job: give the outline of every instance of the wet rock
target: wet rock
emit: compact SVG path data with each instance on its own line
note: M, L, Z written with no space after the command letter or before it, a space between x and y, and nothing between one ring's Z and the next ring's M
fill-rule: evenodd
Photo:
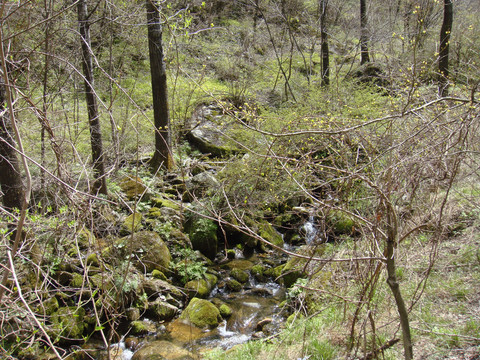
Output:
M161 197L154 197L150 200L155 207L160 208L166 207L174 210L177 211L181 210L181 206L177 203L169 199Z
M257 331L263 331L263 327L268 324L269 324L274 320L271 318L265 318L261 320L256 324L255 329Z
M232 279L230 279L226 281L226 285L229 290L233 292L238 292L242 290L242 284L238 282L239 281Z
M265 277L263 274L265 269L263 265L259 264L255 264L251 269L251 273L257 281L264 282L265 278Z
M171 338L175 339L178 341L186 343L190 342L206 337L209 333L188 323L184 323L181 319L176 319L168 325L167 329Z
M126 309L126 317L128 321L135 321L140 319L140 310L137 308L130 308Z
M210 293L213 289L216 284L217 284L218 280L216 276L211 274L205 274L205 278L203 279L191 280L185 284L185 289L188 291L189 297L207 298Z
M149 342L136 351L131 360L178 360L183 359L181 360L195 359L194 355L188 351L168 341L160 340L156 340L158 341Z
M253 266L254 265L251 261L242 259L234 259L225 264L222 265L222 268L232 270L236 269L243 270L250 270Z
M167 321L173 319L179 310L178 308L158 298L155 302L149 303L147 314L152 317L159 321Z
M143 320L138 320L136 321L132 321L130 324L131 329L130 333L133 335L145 335L147 334L156 332L156 328L154 324L152 322Z
M221 316L219 311L215 305L208 301L203 299L196 298L192 298L186 309L181 313L180 319L186 321L199 328L216 328L221 320Z
M166 295L164 296L170 295L175 298L179 300L184 300L185 294L176 287L166 281L158 279L146 279L142 284L143 288L145 292L149 297L151 296Z
M241 283L245 283L249 280L249 276L247 272L243 270L236 268L231 271L230 274L234 279Z
M219 182L214 175L210 172L206 171L198 174L194 176L190 179L186 181L186 193L184 194L185 200L192 200L196 198L202 198L211 194L215 192L220 186Z
M138 346L140 342L140 339L136 337L130 337L132 336L125 338L125 347L130 350L135 351Z

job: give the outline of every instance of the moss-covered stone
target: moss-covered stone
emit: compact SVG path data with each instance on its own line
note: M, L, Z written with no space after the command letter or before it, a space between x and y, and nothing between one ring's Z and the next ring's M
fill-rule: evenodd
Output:
M228 259L235 259L236 255L236 251L233 249L228 249L226 253Z
M123 230L130 233L134 233L138 231L142 228L142 222L143 218L142 214L138 213L133 213L126 217L124 221L122 226L122 230Z
M239 269L233 269L230 273L231 276L236 280L241 283L245 283L249 280L249 276L247 272L243 270Z
M51 316L52 328L55 336L71 339L81 339L85 328L84 320L85 314L85 309L76 307L61 307L55 312Z
M215 305L208 301L203 299L193 297L185 310L181 313L180 319L186 321L199 328L216 328L221 320L221 316L219 311Z
M157 331L156 330L155 326L152 322L146 321L142 321L138 320L136 321L132 321L130 324L131 329L130 334L133 335L145 335L149 333L153 333Z
M81 288L83 284L83 277L82 275L78 273L74 273L72 277L72 279L70 283L72 287L77 288Z
M266 269L263 274L266 276L276 279L280 277L283 269L284 265L280 265L278 266Z
M167 207L172 209L178 211L181 209L180 205L171 200L161 197L153 197L151 200L152 204L157 208Z
M50 298L43 300L40 306L38 307L37 312L42 313L48 315L50 315L56 312L59 308L59 303L56 297L50 297Z
M279 234L271 224L267 222L264 222L258 225L258 232L261 237L270 243L276 246L282 247L284 243L283 238L280 233Z
M192 360L196 358L195 356L187 350L180 347L176 345L171 342L163 340L156 340L154 341L150 341L148 342L138 350L135 353L132 358L132 360Z
M263 274L265 270L264 266L260 264L255 264L251 269L251 273L254 278L258 281L264 281L264 277L265 278Z
M144 194L147 188L146 187L143 183L141 179L137 177L124 177L121 181L119 185L123 192L129 200L134 200Z
M98 257L96 253L91 253L87 256L86 263L87 267L88 265L98 267L100 266L100 263Z
M241 291L242 287L242 284L236 280L232 279L230 279L226 281L226 285L228 289L234 292L238 292Z
M185 229L189 236L193 249L199 251L207 257L212 260L214 259L217 253L218 241L217 235L218 225L213 221L209 219L198 216L193 216L185 223Z
M330 225L335 235L352 235L355 231L356 224L353 218L344 212L338 211L329 214L327 221Z
M236 269L243 270L250 270L253 266L254 265L251 261L242 259L234 259L225 264L222 265L222 268L232 270Z
M163 272L157 269L154 269L152 272L152 276L153 278L162 280L166 281L167 279L167 278Z
M205 274L204 279L198 279L189 281L185 284L185 288L188 292L190 297L207 298L210 293L218 282L218 278L214 275L210 274Z
M147 313L150 316L155 318L155 320L162 321L167 321L173 319L178 312L178 308L164 301L160 300L156 300L155 302L149 303Z
M171 259L171 254L166 244L157 233L149 231L143 231L135 233L132 237L130 235L117 240L115 243L111 256L117 258L124 258L132 253L136 254L134 264L137 270L151 272L156 269L163 272L168 271L169 266Z
M233 312L231 308L227 305L225 304L221 304L219 308L220 315L221 313L222 318L227 318L231 316Z

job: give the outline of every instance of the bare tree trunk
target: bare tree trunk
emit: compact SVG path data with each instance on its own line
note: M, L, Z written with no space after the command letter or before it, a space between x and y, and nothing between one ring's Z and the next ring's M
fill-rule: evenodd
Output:
M2 115L0 117L0 184L3 195L2 197L4 207L10 211L16 208L16 209L20 210L22 207L24 197L23 188L23 183L21 178L20 167L16 151L15 150L15 143L11 129L10 120L8 117L5 105L6 101L5 86L2 80L0 83L0 111Z
M361 59L361 63L362 65L368 62L370 62L368 46L368 36L367 21L366 0L360 0L360 19L361 33L360 37Z
M85 81L85 91L89 123L94 174L95 179L93 185L93 193L107 194L106 178L105 173L104 157L98 107L96 96L94 89L93 64L91 49L90 28L90 23L87 5L87 0L80 0L78 3L78 19L80 30L82 50L82 63Z
M155 132L155 151L151 163L154 171L163 168L169 171L173 166L173 159L171 153L171 133L168 104L167 81L166 70L164 60L162 41L162 27L160 21L160 17L157 0L146 0L146 4L148 31L148 38L150 62L153 104Z
M322 70L322 75L321 79L322 86L329 86L330 82L329 52L328 39L328 35L326 29L326 17L328 4L328 0L320 0L320 22L321 48Z
M444 0L444 16L440 34L439 64L439 87L438 91L439 95L443 97L448 95L449 57L449 44L453 21L453 4L452 0Z

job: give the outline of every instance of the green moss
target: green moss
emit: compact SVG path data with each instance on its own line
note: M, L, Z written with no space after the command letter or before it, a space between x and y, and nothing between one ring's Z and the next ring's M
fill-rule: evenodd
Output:
M131 233L132 232L136 232L140 230L142 226L142 221L143 217L142 214L138 213L133 213L127 217L123 223L122 229L126 231Z
M83 283L83 277L81 274L77 273L73 273L73 277L70 283L71 286L75 288L81 288Z
M226 282L226 284L227 288L234 292L238 292L241 291L242 287L242 284L237 281L238 280L231 279Z
M211 290L211 289L208 283L205 279L195 279L197 280L192 280L186 283L184 287L188 292L190 296L192 296L202 298L206 298L209 294Z
M189 322L193 325L199 328L213 328L217 326L221 320L220 312L215 305L208 301L203 299L193 297L186 309L182 313L180 317L181 320L185 320Z
M270 223L265 222L259 225L259 235L266 240L276 246L282 247L283 245L283 239L281 235L275 229Z
M140 321L136 320L138 321L133 321L130 323L131 329L130 333L133 335L145 335L149 333L154 332L156 331L155 327L152 322Z
M181 208L179 205L171 200L160 197L155 197L151 199L153 205L158 208L165 207L172 208L170 209L176 210L180 210Z
M51 317L52 327L55 336L61 336L66 338L77 339L81 339L85 328L84 322L85 310L86 309L74 307L62 307L57 310Z
M88 265L94 266L99 268L100 264L98 257L96 253L91 253L87 256L86 263Z
M220 313L223 318L227 318L231 316L233 312L231 308L227 305L226 304L222 304L221 306L220 304L219 311Z
M152 272L152 276L153 278L162 280L166 281L167 279L167 278L163 272L157 269L154 269Z
M233 278L241 283L245 283L249 280L249 276L247 272L243 270L239 269L233 269L230 273L230 274Z

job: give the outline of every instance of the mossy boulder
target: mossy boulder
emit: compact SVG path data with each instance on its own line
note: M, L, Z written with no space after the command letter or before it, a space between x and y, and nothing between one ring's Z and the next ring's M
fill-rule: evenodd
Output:
M144 194L147 188L143 183L141 179L137 177L125 177L121 180L119 185L123 193L124 193L128 200L134 200L138 198Z
M132 321L130 324L131 331L130 332L131 335L145 335L147 334L156 332L156 328L154 324L150 321L136 320L137 321Z
M137 270L151 272L156 269L163 272L167 271L171 260L171 254L166 244L157 233L149 231L143 231L122 238L116 241L114 247L119 257L124 258L131 254L135 254L135 259L134 264Z
M173 285L164 280L156 279L145 279L141 284L145 292L149 297L154 296L164 295L165 296L170 295L174 298L182 301L185 296L183 292Z
M152 272L152 276L153 278L162 280L166 281L167 279L167 278L163 272L157 269L154 269Z
M185 231L189 236L193 249L199 251L209 259L213 260L217 254L218 242L217 234L218 226L213 220L196 215L192 215L185 224Z
M330 213L328 217L327 222L335 235L339 236L340 235L353 235L356 231L356 223L354 219L349 215L341 211L335 211Z
M217 307L213 304L207 300L201 299L194 297L182 313L180 319L189 323L199 328L213 328L217 327L219 323L222 319L219 311Z
M51 315L51 320L52 324L51 328L53 332L54 337L60 337L70 339L81 339L85 329L85 324L84 320L85 314L85 309L80 307L75 307L61 307L55 312Z
M179 204L167 198L161 197L154 197L151 199L151 203L155 206L154 207L161 209L159 208L165 207L178 211L180 211L181 207Z
M254 278L258 281L264 281L265 279L264 273L265 269L265 267L261 264L255 264L251 269L251 273Z
M270 223L266 222L263 222L258 225L258 234L264 239L270 243L274 245L279 247L283 247L284 243L282 235L278 232L276 230Z
M251 261L243 259L234 259L224 264L223 263L222 268L223 268L231 270L239 269L240 270L250 270L254 265Z
M249 275L246 271L236 268L238 269L233 269L230 273L231 276L236 280L241 283L246 283L249 279Z
M221 304L219 307L219 311L222 318L227 318L231 316L233 312L231 308L226 304Z
M42 301L40 306L38 306L37 311L39 313L50 315L56 312L59 308L59 303L56 297L51 297Z
M168 321L174 318L178 311L178 308L164 301L157 299L157 300L148 304L147 315L152 317L159 321Z
M226 281L226 284L227 288L233 292L238 292L242 290L242 284L236 280L234 279L230 279Z
M122 230L127 233L132 233L139 231L142 227L142 222L143 218L142 214L138 213L133 213L126 217L122 225Z
M216 276L211 274L205 274L205 278L192 280L185 284L185 289L187 290L190 297L207 298L211 291L212 291L218 280Z

